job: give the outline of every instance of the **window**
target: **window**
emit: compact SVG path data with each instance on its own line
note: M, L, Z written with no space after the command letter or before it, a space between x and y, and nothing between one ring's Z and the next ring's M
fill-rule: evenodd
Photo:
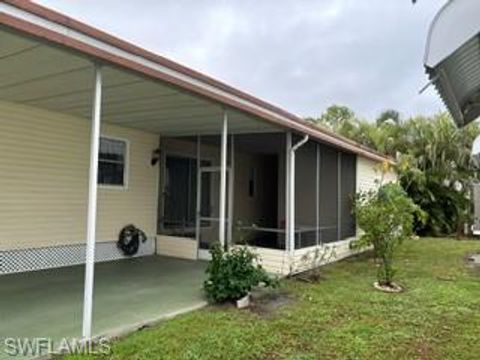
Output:
M122 187L126 185L125 179L126 171L126 159L127 145L126 141L102 137L100 140L98 175L98 184L112 186Z

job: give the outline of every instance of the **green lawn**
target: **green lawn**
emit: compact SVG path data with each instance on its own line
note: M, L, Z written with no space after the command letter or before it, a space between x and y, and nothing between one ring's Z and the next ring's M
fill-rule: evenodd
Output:
M366 359L480 359L480 272L467 268L464 262L465 255L480 249L480 242L437 239L411 240L404 244L398 257L398 281L408 289L405 293L393 295L374 291L371 285L375 278L375 268L368 257L347 260L324 268L324 281L317 284L309 284L292 280L282 282L282 286L291 293L295 301L267 316L229 308L206 308L166 322L157 327L136 333L114 344L111 359Z

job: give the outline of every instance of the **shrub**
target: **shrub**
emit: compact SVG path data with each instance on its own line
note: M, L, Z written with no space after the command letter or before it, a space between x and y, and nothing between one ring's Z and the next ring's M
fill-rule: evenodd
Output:
M389 183L380 187L377 191L362 192L357 195L355 210L358 225L364 231L359 240L353 243L354 247L364 247L373 245L375 258L380 261L380 266L378 270L377 277L379 284L387 286L391 286L395 272L393 265L393 260L395 252L399 245L406 239L410 237L414 234L414 221L425 221L425 214L408 196L401 186L393 183Z
M208 278L204 283L204 289L209 300L216 302L235 301L245 296L256 286L262 283L266 286L274 287L279 282L275 279L270 277L264 269L257 262L257 255L252 252L247 248L239 247L226 252L222 248L219 244L215 244L210 250L212 258L208 265L206 271Z

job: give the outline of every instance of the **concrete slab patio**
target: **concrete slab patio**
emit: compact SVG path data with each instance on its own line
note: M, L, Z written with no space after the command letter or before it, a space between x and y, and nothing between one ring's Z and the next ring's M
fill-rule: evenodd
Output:
M146 322L158 319L183 310L202 306L205 302L201 290L206 263L158 256L151 256L97 264L95 270L94 312L93 329L95 335L117 334ZM39 337L57 340L67 337L81 337L84 269L83 265L72 267L1 276L0 281L0 336L2 349L6 337L34 338ZM3 350L0 355L0 359L6 354Z

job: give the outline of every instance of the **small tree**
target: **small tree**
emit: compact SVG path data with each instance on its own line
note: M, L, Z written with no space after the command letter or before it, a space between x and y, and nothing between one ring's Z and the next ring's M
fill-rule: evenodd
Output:
M378 283L383 286L394 287L393 280L395 273L393 262L395 251L402 242L414 234L414 222L419 221L423 222L425 218L425 214L408 196L399 184L391 183L382 186L376 191L361 192L357 196L355 210L358 225L364 231L359 240L353 243L354 247L361 248L373 245L375 259L381 262L378 270L377 277Z

